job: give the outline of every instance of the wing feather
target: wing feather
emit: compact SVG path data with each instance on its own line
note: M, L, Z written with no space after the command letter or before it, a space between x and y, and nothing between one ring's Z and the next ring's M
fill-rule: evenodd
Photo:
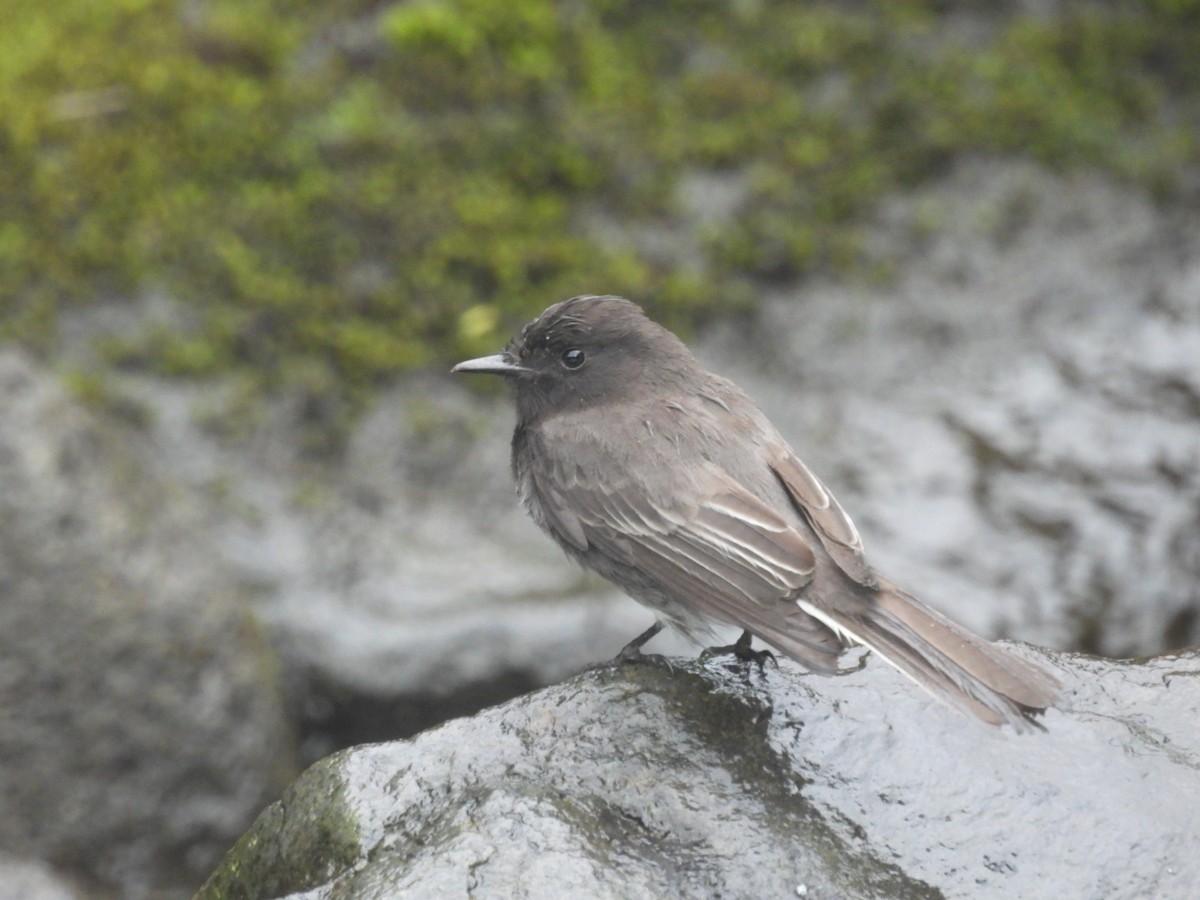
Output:
M644 466L634 469L606 463L603 478L579 466L577 457L560 459L551 471L522 470L540 500L541 516L567 550L577 552L586 564L593 553L631 568L652 581L658 591L699 615L748 629L815 670L835 671L840 642L827 626L800 610L795 601L812 582L817 563L811 531L788 510L777 510L712 463L655 471L668 476L646 483Z
M592 547L620 559L636 548L640 563L650 554L668 565L654 577L669 593L677 578L687 574L689 595L696 587L692 580L718 580L730 606L742 599L770 606L790 599L812 579L816 560L805 536L786 519L715 467L690 483L709 486L704 496L682 496L680 491L656 502L652 493L632 482L600 485L576 478L570 481L535 478L546 517L561 530L568 543L582 551Z
M798 509L810 522L824 549L839 567L856 582L865 586L876 587L878 583L875 574L866 562L862 540L853 522L830 492L797 456L785 447L772 464L772 469Z
M711 495L689 502L677 497L656 505L645 490L587 491L588 504L578 511L589 542L605 542L607 530L640 538L679 568L693 567L699 573L722 578L747 599L760 603L777 602L810 582L816 561L807 542L788 522L731 479L714 470L705 482L717 486Z
M566 502L560 492L551 486L539 484L539 494L543 515L554 528L551 533L556 533L578 550L583 551L588 548L588 541L581 520Z

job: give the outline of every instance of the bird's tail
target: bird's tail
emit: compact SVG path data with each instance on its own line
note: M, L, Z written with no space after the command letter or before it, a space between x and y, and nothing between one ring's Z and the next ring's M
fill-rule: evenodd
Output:
M966 712L991 725L1010 723L1025 731L1031 725L1041 728L1034 717L1054 704L1059 692L1060 682L1038 666L978 636L930 608L882 578L880 588L867 605L855 613L829 611L801 601L801 607L844 637L868 647L943 703Z

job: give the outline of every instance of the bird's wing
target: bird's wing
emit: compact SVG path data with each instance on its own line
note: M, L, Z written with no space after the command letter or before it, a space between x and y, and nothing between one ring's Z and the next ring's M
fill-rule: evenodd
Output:
M830 492L797 456L785 446L773 459L771 467L797 508L808 520L825 550L837 565L853 580L865 586L877 587L877 578L865 559L862 540L853 522Z
M815 556L804 535L783 517L713 465L699 476L687 479L691 489L651 492L640 482L604 483L576 476L553 484L534 476L547 519L580 551L593 549L647 575L665 593L703 615L746 628L815 668L832 669L840 645L834 633L802 612L793 601L814 576Z

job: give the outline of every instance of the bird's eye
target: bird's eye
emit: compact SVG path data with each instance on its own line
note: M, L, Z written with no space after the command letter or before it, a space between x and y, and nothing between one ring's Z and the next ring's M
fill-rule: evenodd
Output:
M576 348L572 348L563 352L561 359L564 366L569 369L576 369L583 365L586 357L583 351Z

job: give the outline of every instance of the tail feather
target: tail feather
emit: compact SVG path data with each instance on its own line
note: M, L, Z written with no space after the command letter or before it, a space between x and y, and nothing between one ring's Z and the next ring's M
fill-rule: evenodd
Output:
M996 726L1008 722L1023 730L1030 725L1041 727L1033 717L1053 705L1058 696L1059 682L1039 667L976 635L885 581L868 605L851 612L801 601L801 608L847 638L868 647L939 700Z
M1043 710L1055 703L1060 685L1056 679L1035 665L980 637L892 586L879 595L879 607L912 632L931 644L946 657L994 691L1024 707Z

